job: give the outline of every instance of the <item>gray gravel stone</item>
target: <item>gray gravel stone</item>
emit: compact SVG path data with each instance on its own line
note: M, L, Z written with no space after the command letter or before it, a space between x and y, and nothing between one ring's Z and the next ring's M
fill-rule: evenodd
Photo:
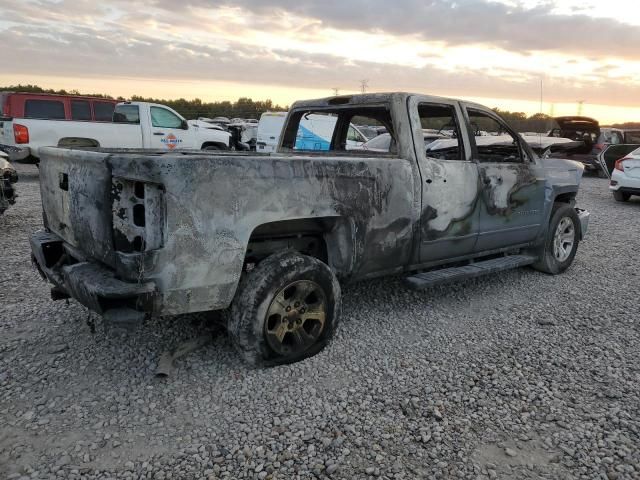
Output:
M33 175L18 183L19 202L0 217L0 421L0 478L154 479L235 478L286 479L290 478L481 479L493 478L552 479L634 479L640 477L640 316L638 308L640 201L635 197L627 204L614 203L603 179L585 178L578 203L592 212L590 231L570 271L556 278L525 269L418 293L406 289L396 277L344 286L343 323L335 339L324 352L299 364L263 370L243 366L224 334L217 336L212 344L178 361L175 376L161 381L153 376L161 352L210 330L198 317L151 319L130 335L116 337L105 332L99 319L74 302L50 302L49 287L31 267L27 235L42 226L35 167L19 166ZM87 324L87 318L95 319L95 334Z

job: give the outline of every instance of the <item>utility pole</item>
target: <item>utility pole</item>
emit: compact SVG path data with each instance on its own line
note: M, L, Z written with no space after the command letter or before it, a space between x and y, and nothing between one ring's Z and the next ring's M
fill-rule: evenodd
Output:
M340 92L339 94L340 91L338 87L334 87L332 88L333 92L333 96L339 96Z
M585 101L586 100L579 100L577 101L578 105L578 116L582 116L583 114L583 109Z
M368 79L364 79L362 80L361 81L361 93L366 93L369 86L369 81Z

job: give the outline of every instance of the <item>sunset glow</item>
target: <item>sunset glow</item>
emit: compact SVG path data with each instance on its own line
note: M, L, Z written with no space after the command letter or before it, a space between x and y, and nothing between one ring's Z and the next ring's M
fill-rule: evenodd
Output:
M129 2L118 0L99 4L86 0L5 0L0 7L0 32L10 47L0 75L0 84L34 83L47 88L63 88L128 97L135 95L165 98L200 98L207 101L234 100L242 96L289 104L297 99L330 95L335 87L345 94L359 91L361 80L368 79L369 91L411 91L472 99L488 105L531 114L539 111L542 93L542 113L591 115L603 122L640 121L640 53L636 47L640 39L640 9L631 1L598 2L507 0L486 0L420 2L412 0L396 2L357 1L340 4L322 2L278 0L210 3L203 0L183 1L179 8L169 1Z

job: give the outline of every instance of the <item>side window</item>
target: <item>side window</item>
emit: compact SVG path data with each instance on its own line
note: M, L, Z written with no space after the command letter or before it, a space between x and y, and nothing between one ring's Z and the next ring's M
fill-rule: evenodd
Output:
M523 163L523 156L519 144L519 140L513 135L503 122L497 120L493 117L484 112L472 109L468 109L469 120L474 137L477 150L478 159L480 162L503 163Z
M137 105L117 105L113 114L113 122L118 123L140 124L139 108Z
M418 106L418 110L423 131L424 148L428 157L445 160L464 160L465 158L460 132L459 123L454 106L450 105L432 104L423 103Z
M150 110L152 122L152 127L169 128L182 128L182 119L170 111L160 107L151 107Z
M348 131L348 135L347 139L352 142L360 143L364 143L366 142L366 138L352 125L351 124Z
M612 131L614 132L611 133L611 144L616 145L624 143L622 136L619 132Z
M317 151L329 151L336 126L338 118L335 114L310 113L302 116L299 124L295 143L294 150Z
M65 119L65 111L63 102L51 100L25 100L25 118L46 119Z
M382 106L365 107L338 107L312 111L295 111L290 115L288 123L283 132L282 148L286 151L331 152L343 155L348 154L359 155L363 150L374 154L397 155L397 146L394 139L393 124L389 108ZM380 129L389 132L386 137L369 140L360 132L359 128L372 129L376 132Z
M79 121L91 121L91 116L90 105L88 101L78 100L71 100L71 119Z
M112 122L115 106L113 103L103 102L94 102L94 115L95 121L99 121Z

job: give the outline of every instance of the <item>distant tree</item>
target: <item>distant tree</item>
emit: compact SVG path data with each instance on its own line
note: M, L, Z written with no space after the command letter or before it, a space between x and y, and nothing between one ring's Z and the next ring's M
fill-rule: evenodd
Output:
M223 116L231 118L259 118L265 111L288 111L288 106L275 105L270 99L263 101L254 101L250 98L243 97L234 102L225 101L217 102L204 102L200 99L187 100L183 98L171 100L133 95L129 100L163 104L169 106L188 119L194 119L200 117L214 117ZM0 87L0 91L6 91L32 93L44 93L68 95L87 95L104 98L115 98L104 94L83 94L76 90L63 90L45 89L35 85L19 85ZM124 97L117 97L118 101L125 101Z

